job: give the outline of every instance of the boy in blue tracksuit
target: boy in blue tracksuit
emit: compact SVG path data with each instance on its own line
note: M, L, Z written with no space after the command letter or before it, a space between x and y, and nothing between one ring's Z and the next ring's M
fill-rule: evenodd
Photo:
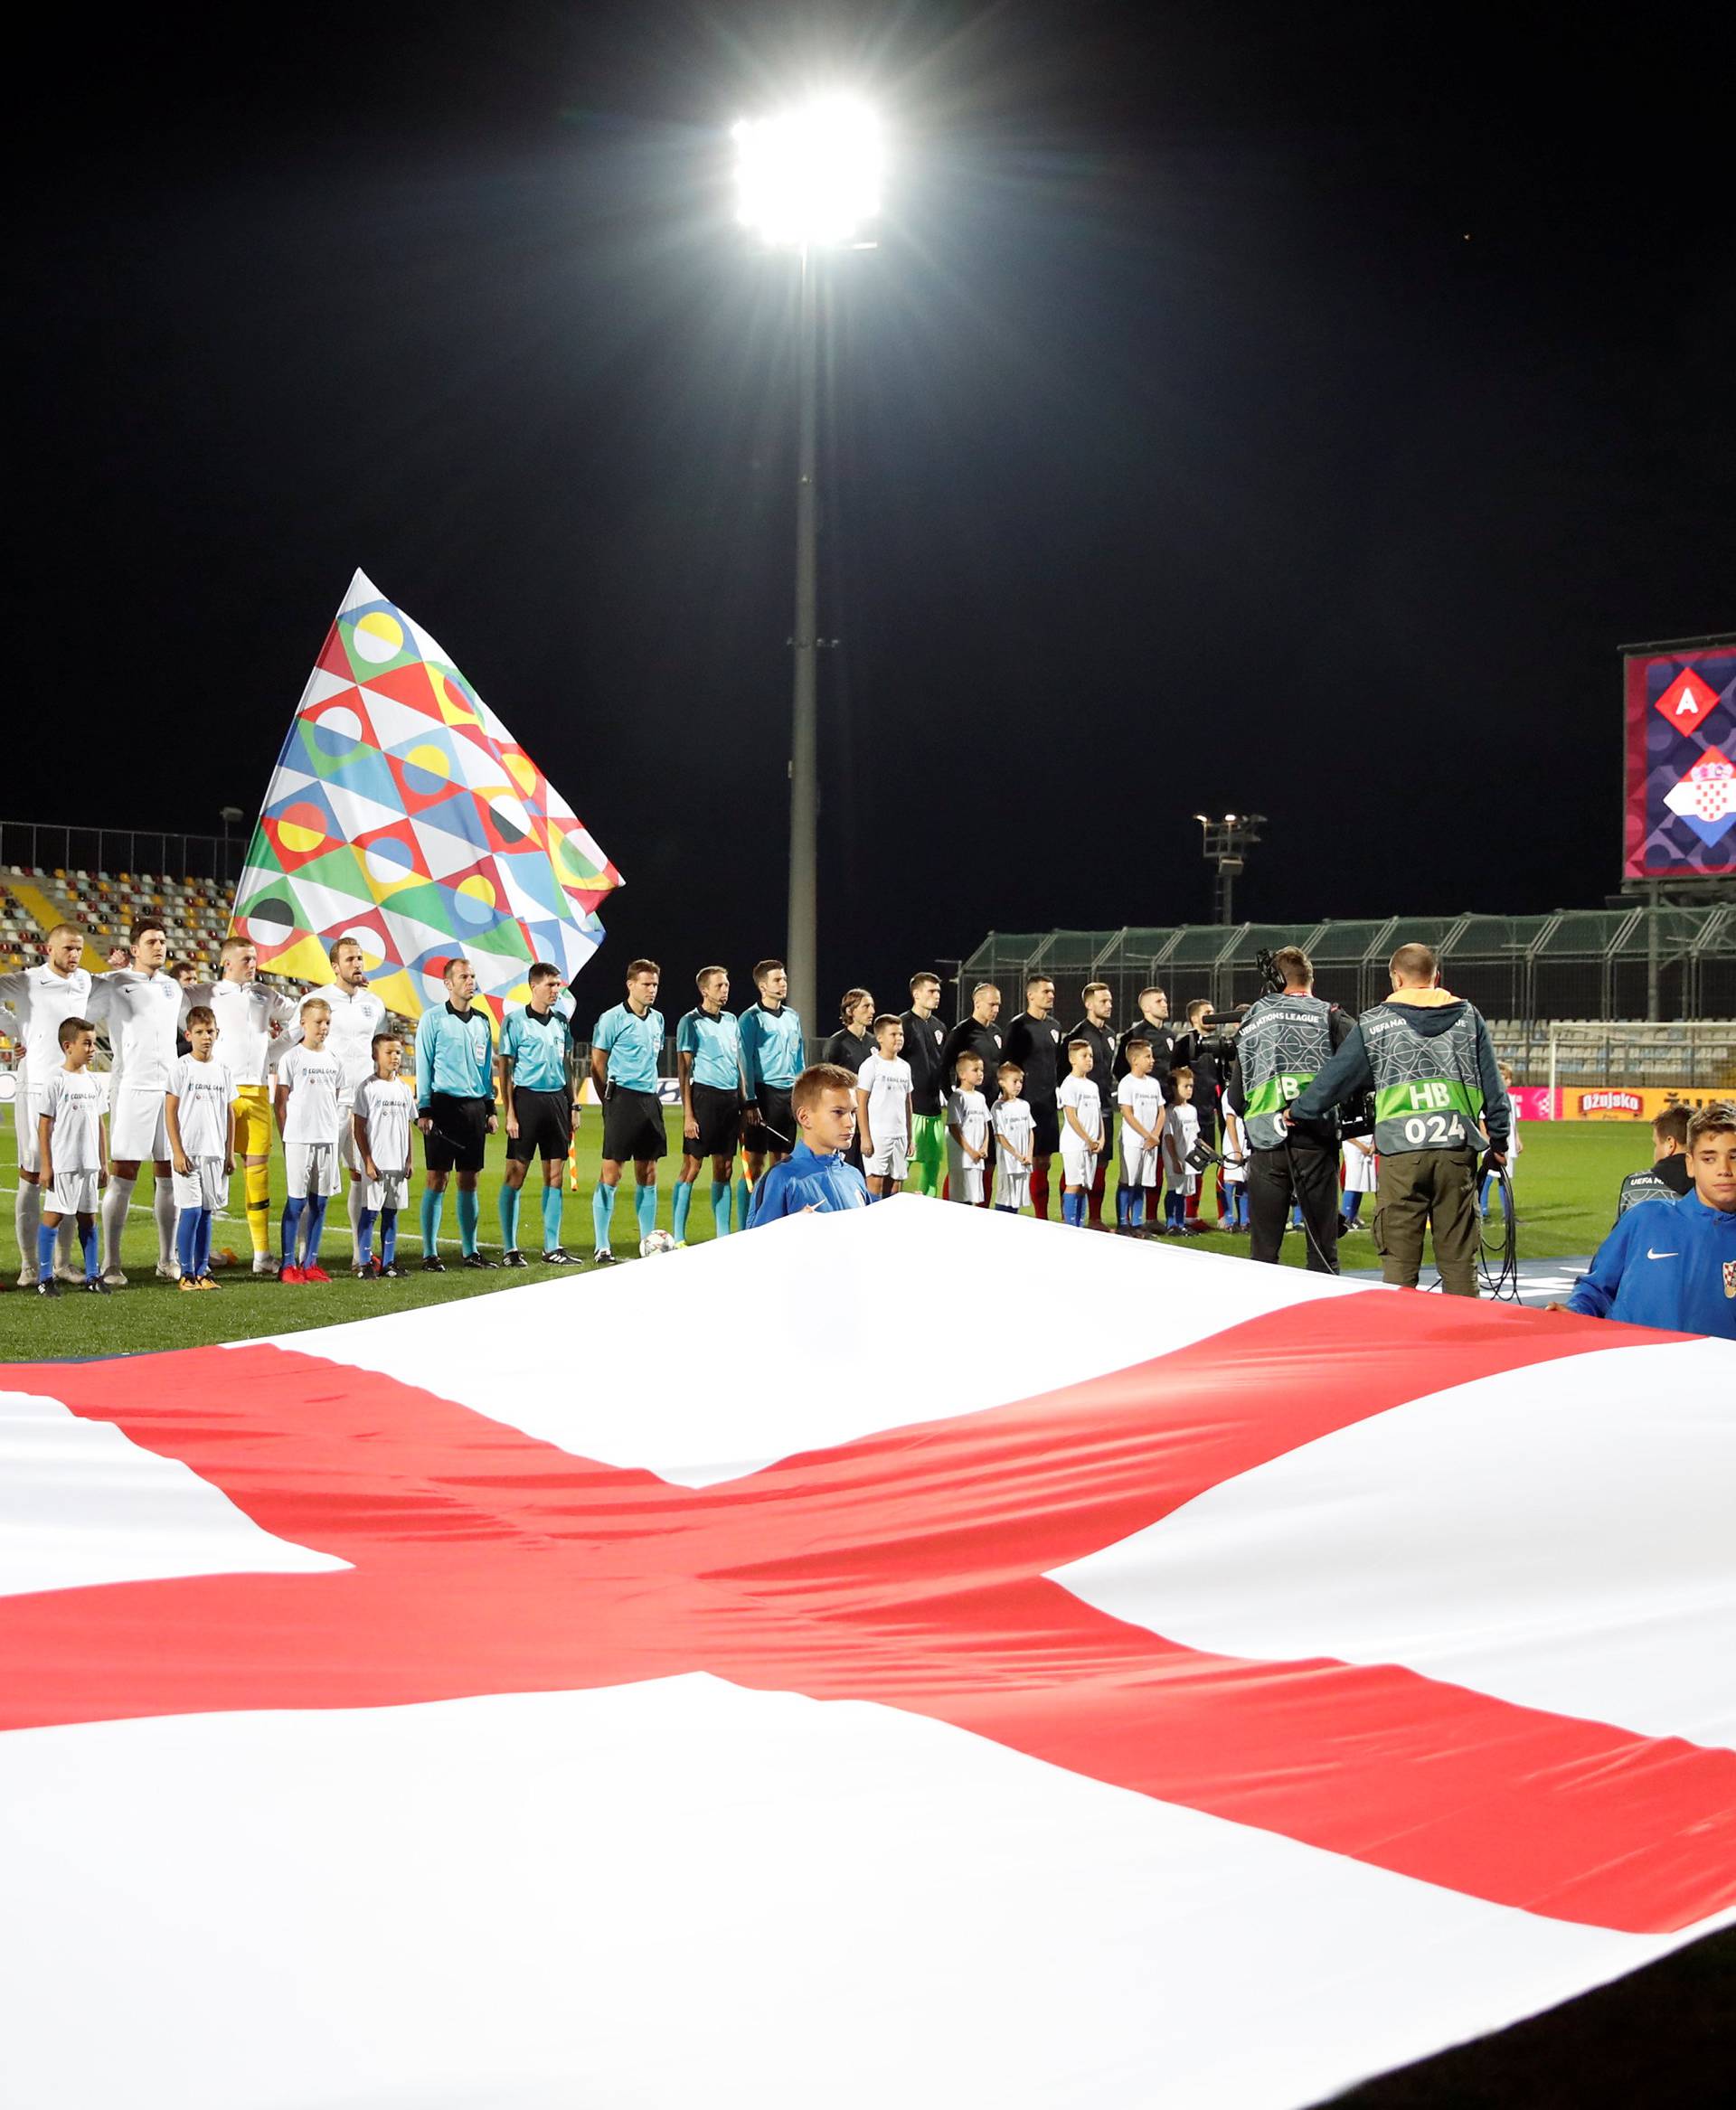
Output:
M863 1174L843 1158L855 1134L857 1079L841 1066L817 1063L795 1079L790 1097L797 1137L792 1153L769 1168L754 1186L750 1228L757 1228L778 1218L808 1211L833 1212L868 1206L870 1199Z
M1560 1309L1647 1326L1736 1340L1736 1106L1716 1101L1699 1110L1689 1123L1687 1156L1694 1186L1679 1201L1656 1198L1628 1209L1600 1246L1589 1270Z

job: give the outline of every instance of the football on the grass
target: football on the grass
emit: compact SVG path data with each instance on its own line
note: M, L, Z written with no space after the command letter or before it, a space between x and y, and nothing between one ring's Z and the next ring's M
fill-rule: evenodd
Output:
M676 1241L669 1231L659 1229L650 1232L641 1239L638 1250L641 1258L649 1258L675 1249Z

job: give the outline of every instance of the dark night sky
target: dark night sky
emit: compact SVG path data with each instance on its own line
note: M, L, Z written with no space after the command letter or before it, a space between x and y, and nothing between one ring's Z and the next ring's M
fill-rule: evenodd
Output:
M1732 308L1726 161L1689 12L1636 18L1608 45L1554 9L1105 4L784 6L637 4L301 10L267 49L235 29L180 42L157 14L94 51L80 20L19 63L27 175L10 251L25 414L15 448L14 684L0 815L215 830L222 803L255 811L307 671L354 565L433 631L567 795L627 875L600 972L646 948L674 975L783 947L792 450L787 266L751 252L729 221L727 123L807 76L857 80L883 101L897 156L882 247L835 268L824 631L844 641L826 663L821 1021L847 979L893 993L914 966L967 951L986 930L1199 919L1209 911L1194 810L1258 806L1272 819L1240 900L1257 917L1594 903L1618 882L1619 775L1617 644L1731 626Z

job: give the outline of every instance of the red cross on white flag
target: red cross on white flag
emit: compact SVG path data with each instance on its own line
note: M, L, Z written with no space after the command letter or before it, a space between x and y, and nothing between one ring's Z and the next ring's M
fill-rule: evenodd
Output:
M1736 1425L1691 1403L1730 1385L1730 1349L1422 1299L904 1202L847 1220L799 1221L652 1267L236 1350L0 1374L39 1523L0 1590L0 1807L32 1812L16 1846L32 1938L1 1959L57 2101L363 2103L424 2069L461 2099L549 2100L504 2085L521 2071L599 2102L884 2101L903 2068L955 2078L917 2100L1113 2101L1289 2104L1544 2004L1655 1955L1736 1906L1736 1695L1728 1645L1736 1562L1702 1513L1736 1473ZM66 2049L55 1929L116 2002L115 2051ZM1008 1294L968 1335L935 1282L986 1277ZM173 1983L200 1987L202 2095L189 2087ZM265 2062L259 2041L286 1983L311 2021ZM788 1319L742 1354L739 1315L775 1301Z

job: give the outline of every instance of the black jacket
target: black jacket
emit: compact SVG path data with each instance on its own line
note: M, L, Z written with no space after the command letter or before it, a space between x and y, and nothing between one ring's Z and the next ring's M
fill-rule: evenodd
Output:
M1003 1060L1018 1062L1024 1074L1023 1096L1032 1106L1054 1107L1060 1074L1065 1070L1064 1044L1059 1022L1052 1013L1040 1020L1022 1013L1005 1029Z
M871 1035L854 1033L841 1028L826 1043L820 1060L847 1069L854 1077L876 1048L876 1043Z
M940 1060L942 1092L951 1091L956 1082L954 1069L959 1055L968 1050L978 1053L984 1060L985 1074L982 1088L993 1106L994 1100L990 1094L1004 1051L1005 1033L999 1024L983 1025L968 1013L946 1036Z

